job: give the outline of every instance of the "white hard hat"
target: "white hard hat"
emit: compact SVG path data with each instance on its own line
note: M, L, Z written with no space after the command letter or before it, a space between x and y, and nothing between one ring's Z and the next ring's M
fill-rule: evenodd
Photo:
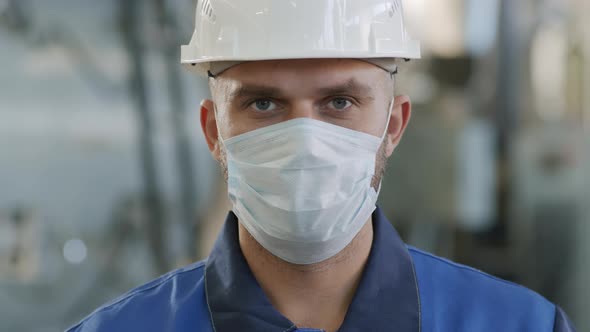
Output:
M391 68L386 64L397 58L420 58L420 46L418 41L412 39L406 30L402 4L402 0L202 0L197 3L195 31L189 45L182 45L181 62L192 66L198 73L206 75L213 68L226 68L233 64L245 61L253 61L283 59L331 58L351 58L364 59L384 68Z

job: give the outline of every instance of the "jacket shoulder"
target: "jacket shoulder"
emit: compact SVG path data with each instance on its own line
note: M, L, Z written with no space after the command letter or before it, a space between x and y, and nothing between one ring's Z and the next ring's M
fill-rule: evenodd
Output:
M422 312L422 321L424 330L432 330L435 326L442 331L553 331L556 309L555 305L533 291L514 283L503 280L480 271L425 252L412 247L408 247L414 263L420 296Z
M98 308L76 325L67 330L67 332L138 331L158 331L181 330L187 323L197 327L199 323L206 324L209 316L205 298L204 283L204 272L205 262L201 261L165 274L153 280L126 293L112 301Z

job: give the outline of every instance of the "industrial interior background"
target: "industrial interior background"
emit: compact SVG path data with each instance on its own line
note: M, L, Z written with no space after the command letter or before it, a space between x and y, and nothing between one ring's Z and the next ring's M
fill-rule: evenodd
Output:
M201 136L198 113L200 100L208 95L206 81L183 71L179 63L179 45L188 42L193 31L195 0L103 0L0 0L0 331L37 332L62 331L102 303L169 270L205 257L228 210L222 177ZM398 79L398 92L412 96L415 114L403 142L390 161L379 203L408 243L530 287L565 308L580 331L590 331L590 104L590 2L586 0L425 0L422 22L423 59L402 65ZM410 17L417 1L406 1L406 10Z

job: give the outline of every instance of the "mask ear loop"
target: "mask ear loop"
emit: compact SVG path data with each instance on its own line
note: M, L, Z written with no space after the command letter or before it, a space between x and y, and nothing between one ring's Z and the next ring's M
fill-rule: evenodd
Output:
M383 141L384 140L388 130L388 128L390 121L395 100L395 96L394 96L391 101L390 105L389 106L388 116L387 118L385 130L382 136L381 137L381 141ZM398 75L398 70L397 65L396 68L392 71L388 73L390 74L392 81L397 73Z
M225 151L227 151L225 148L225 139L222 137L221 132L219 125L219 120L218 122L216 118L216 126L218 134L218 141L222 144ZM213 105L214 109L214 116L216 117L217 113L218 114L216 105L215 104Z
M381 138L381 139L382 144L387 134L389 125L390 123L392 113L395 100L395 97L394 97L391 102L389 108L388 115L384 132ZM377 197L379 196L382 186L382 178L378 185L378 188L376 192Z
M390 103L388 113L385 129L381 137L381 140L382 142L385 138L387 134L389 125L391 120L391 117L395 100L395 96Z

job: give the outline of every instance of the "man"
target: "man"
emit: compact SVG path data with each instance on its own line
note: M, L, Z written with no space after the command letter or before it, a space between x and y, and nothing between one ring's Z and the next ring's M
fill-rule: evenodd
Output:
M405 30L400 0L212 0L199 2L197 9L197 28L190 44L183 49L182 60L197 72L209 76L212 99L201 104L201 124L209 149L224 171L233 208L208 260L169 273L132 291L92 314L69 331L342 331L574 331L563 311L532 291L404 245L389 222L375 206L387 158L394 152L410 119L411 105L408 96L394 96L394 80L399 58L419 58L419 48Z

